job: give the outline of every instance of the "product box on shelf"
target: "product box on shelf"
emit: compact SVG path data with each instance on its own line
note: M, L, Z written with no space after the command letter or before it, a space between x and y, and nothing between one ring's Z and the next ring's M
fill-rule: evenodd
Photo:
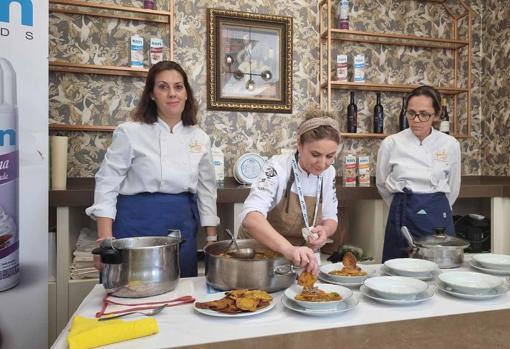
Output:
M150 54L149 56L151 65L154 65L162 61L163 61L163 43L162 39L158 38L151 38L150 41Z
M135 35L131 37L130 46L131 56L130 54L131 59L130 66L134 68L143 68L144 66L144 39L137 35Z
M361 186L370 186L370 163L369 156L358 156L358 185Z
M355 187L356 185L356 169L357 165L356 160L356 156L352 155L347 155L344 160L343 177L343 182L344 186L351 187Z
M348 80L348 62L347 55L342 54L338 54L337 56L336 63L336 81L343 82L347 82Z
M365 82L365 59L364 55L356 55L354 58L354 82Z

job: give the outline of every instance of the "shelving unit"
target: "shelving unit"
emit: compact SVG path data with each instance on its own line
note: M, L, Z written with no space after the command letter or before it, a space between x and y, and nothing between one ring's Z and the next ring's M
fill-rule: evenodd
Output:
M376 91L395 93L408 93L420 85L409 85L401 84L340 82L332 80L332 49L334 41L396 46L406 46L422 48L450 50L454 51L453 58L453 83L449 86L435 86L441 94L452 97L453 102L450 108L450 113L453 135L458 138L471 138L471 123L472 49L472 10L463 0L459 0L464 11L461 15L456 15L445 0L425 0L425 2L442 5L452 20L452 28L453 38L439 38L389 33L369 32L333 28L332 8L334 0L320 0L319 5L320 67L319 79L320 83L320 108L332 111L333 90ZM460 133L458 122L458 112L457 99L459 95L466 95L466 133ZM460 60L460 53L461 49L467 49L467 86L461 87L458 74ZM358 138L383 138L387 135L367 133L342 133L343 137ZM461 38L459 32L459 20L465 18L467 22L467 33L465 38ZM324 62L324 50L327 50L326 62ZM322 23L325 18L327 23Z

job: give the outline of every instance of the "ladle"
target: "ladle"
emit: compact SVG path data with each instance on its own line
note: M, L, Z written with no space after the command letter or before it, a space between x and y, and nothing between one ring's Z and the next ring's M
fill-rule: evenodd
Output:
M234 235L229 229L226 229L227 234L230 236L235 247L235 250L228 253L232 256L232 257L240 259L252 259L256 256L254 255L256 254L254 249L249 247L241 248L239 246Z

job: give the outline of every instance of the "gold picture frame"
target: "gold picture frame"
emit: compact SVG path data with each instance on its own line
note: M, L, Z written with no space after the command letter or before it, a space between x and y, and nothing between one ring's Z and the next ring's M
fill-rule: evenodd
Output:
M207 12L208 33L207 38L207 106L209 110L242 111L276 113L292 113L292 17L259 14L210 8Z

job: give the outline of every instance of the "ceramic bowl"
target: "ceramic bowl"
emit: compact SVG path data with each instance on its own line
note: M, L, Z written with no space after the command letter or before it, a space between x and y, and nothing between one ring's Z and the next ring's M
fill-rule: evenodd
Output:
M386 267L398 274L404 276L422 276L433 272L439 269L438 265L436 263L426 260L422 259L408 258L399 258L395 259L387 260L384 264Z
M300 294L303 288L297 285L293 285L285 290L284 295L289 299L295 302L299 305L305 308L310 309L330 309L335 308L342 302L349 298L353 295L353 291L348 288L342 286L327 284L315 284L319 289L328 292L335 292L339 294L342 299L338 301L316 302L297 300L294 298L299 294Z
M489 253L487 254L478 254L471 257L482 266L488 269L506 270L510 270L510 255L496 254Z
M372 276L375 275L376 271L375 267L367 266L358 264L362 271L367 272L367 275L359 276L347 276L333 275L328 273L336 270L340 270L343 268L343 264L340 261L339 263L327 264L320 266L320 272L327 275L330 279L337 282L350 283L360 283Z
M484 294L503 284L503 280L497 277L489 275L473 272L455 271L440 274L437 278L449 287L462 293L469 294Z
M427 283L417 279L407 277L393 276L381 276L379 277L375 277L365 280L364 285L369 289L381 297L388 299L399 300L408 300L415 299L418 294L424 292L428 287Z

